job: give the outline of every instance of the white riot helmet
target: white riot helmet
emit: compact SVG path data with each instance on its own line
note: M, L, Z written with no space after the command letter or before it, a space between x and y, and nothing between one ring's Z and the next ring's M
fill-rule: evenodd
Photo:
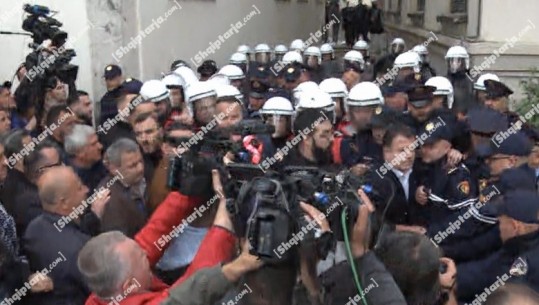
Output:
M235 87L231 85L227 85L214 83L214 89L217 97L217 101L222 100L235 100L241 104L243 103L243 96L239 90Z
M276 129L275 133L273 133L272 137L282 137L287 135L291 131L292 127L292 117L294 116L295 112L291 102L287 99L283 97L272 97L266 101L262 107L259 112L262 116L267 124L272 124ZM283 131L277 131L281 116L290 116L290 131L286 131L286 134L283 134ZM270 115L272 121L270 121Z
M282 61L284 65L290 64L294 62L302 63L302 55L299 53L295 51L289 51L283 56Z
M186 91L187 101L187 107L189 112L191 116L194 116L194 103L200 100L211 97L216 98L217 95L214 88L216 84L206 81L200 81L195 83L194 83L189 86Z
M347 98L345 103L345 107L347 112L349 111L349 107L357 107L376 106L380 106L384 104L384 99L381 91L379 87L375 84L371 82L361 82L353 87L350 91Z
M271 59L271 54L272 50L271 49L267 44L263 43L264 44L260 44L255 47L255 60L260 63L264 64L268 63Z
M474 89L481 91L486 91L486 88L484 84L484 81L489 80L501 81L497 75L491 73L487 73L480 76L474 85Z
M331 54L331 59L334 59L335 57L335 55L333 47L328 43L324 43L320 48L321 53L322 55Z
M238 52L239 53L234 53L230 58L229 63L231 64L238 65L243 64L247 64L248 60L246 55Z
M293 51L303 52L303 51L305 47L304 43L301 39L297 39L293 41L292 41L289 48L292 52Z
M311 46L306 49L303 55L304 55L305 61L306 64L309 65L309 61L310 57L316 57L318 64L319 66L321 63L321 56L322 56L321 52L319 48L315 46Z
M391 46L391 53L394 54L398 54L396 55L403 53L406 48L406 46L405 41L401 38L396 38L392 41Z
M220 73L216 73L209 78L208 81L213 83L217 85L231 85L230 79L225 75Z
M416 53L420 56L421 63L428 63L428 57L429 53L427 48L423 45L417 45L411 50Z
M333 123L335 123L335 104L330 95L323 91L319 89L315 90L307 91L300 93L299 100L296 107L296 114L306 109L320 109L320 110L333 113Z
M179 75L183 80L184 85L183 86L184 90L190 86L190 85L199 81L197 76L194 71L186 66L179 66L174 72L174 74Z
M243 72L238 66L234 65L226 65L220 69L218 73L222 74L226 76L231 80L240 80L245 78L245 76Z
M435 96L446 96L447 100L447 105L446 105L448 109L451 109L454 101L454 91L453 87L451 83L447 78L439 76L429 78L425 84L425 86L429 86L436 87L436 91L432 94Z
M308 81L300 84L294 89L293 90L293 101L295 106L297 106L298 105L302 94L306 92L313 92L318 91L320 90L319 85L312 81Z
M465 71L469 70L470 61L469 59L469 55L465 48L461 46L452 46L447 52L445 58L447 62L449 71L451 73L456 73L460 71Z
M364 69L365 63L363 56L360 52L355 50L351 50L345 54L343 58L345 66L350 65L355 65L360 67L361 71L365 70Z
M163 82L168 89L177 89L184 86L184 82L183 78L179 75L174 73L169 73L164 76L161 81Z
M280 45L276 45L274 49L274 53L276 54L283 55L287 52L288 52L288 48L284 45L282 44L278 44Z
M356 50L362 53L363 57L365 58L370 56L369 51L369 45L366 41L362 40L358 40L354 45L352 50Z
M333 98L341 98L345 99L348 95L348 91L346 85L341 79L335 78L329 78L324 80L319 84L319 88L323 91L327 93Z
M160 80L151 80L144 82L140 90L140 94L145 101L150 101L156 103L169 98L169 91L165 84Z
M416 73L420 73L421 69L420 64L420 59L419 54L416 53L411 51L406 52L401 54L395 59L394 66L395 67L399 69L406 68L413 68L414 72Z
M246 55L250 55L252 52L251 48L249 46L245 45L240 45L237 50L238 53L241 53Z

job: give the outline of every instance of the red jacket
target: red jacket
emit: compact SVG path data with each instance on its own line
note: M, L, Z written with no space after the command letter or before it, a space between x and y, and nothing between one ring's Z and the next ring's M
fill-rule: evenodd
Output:
M199 269L209 267L232 258L233 251L236 240L235 236L229 231L220 227L214 226L209 231L202 243L193 261L183 276L172 286L168 286L154 276L150 290L151 291L132 294L123 299L119 304L124 305L157 305L164 301L168 296L170 287L178 285ZM163 202L152 215L148 222L135 237L135 241L144 249L147 254L151 267L154 267L163 254L165 249L159 250L154 244L161 236L169 234L173 229L174 225L178 226L184 218L188 217L200 203L200 199L191 198L176 192L171 192ZM115 304L112 300L101 300L93 292L84 304L89 305L102 305Z

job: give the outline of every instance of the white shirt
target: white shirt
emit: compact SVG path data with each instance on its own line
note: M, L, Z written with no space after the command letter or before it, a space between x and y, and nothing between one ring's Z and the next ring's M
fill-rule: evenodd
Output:
M392 172L395 174L402 186L404 190L407 201L409 198L409 180L412 170L413 169L410 169L404 173L394 168L391 168Z

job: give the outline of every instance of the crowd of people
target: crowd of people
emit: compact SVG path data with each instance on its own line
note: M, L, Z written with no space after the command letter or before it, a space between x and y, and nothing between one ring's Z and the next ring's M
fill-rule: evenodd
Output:
M174 60L164 78L142 81L124 75L119 65L107 65L103 72L107 91L97 104L81 89L74 96L58 76L48 76L39 94L28 90L27 67L21 65L16 74L21 84L16 89L6 82L0 89L0 218L0 304L90 304L361 304L381 305L490 304L539 304L539 196L537 192L539 172L539 132L525 122L529 115L510 112L509 98L513 92L495 74L484 74L473 82L468 78L469 58L466 49L458 45L447 50L447 76L438 76L429 64L428 48L420 45L408 50L404 39L396 38L385 56L372 58L367 40L355 40L343 58L336 58L332 44L306 47L301 39L286 45L239 46L226 65L219 68L213 59L193 68L183 60ZM294 235L294 244L278 251L294 249L291 259L272 264L252 253L249 240L237 231L238 221L231 212L228 194L223 187L225 176L215 168L211 174L212 192L195 196L183 194L169 183L172 162L214 131L242 148L217 156L223 164L252 164L271 171L287 166L309 166L335 173L345 170L369 184L370 192L364 187L357 189L357 217L343 241L319 206L310 202L294 202L307 218L317 222L313 244ZM248 121L273 127L270 134L238 134L236 127Z

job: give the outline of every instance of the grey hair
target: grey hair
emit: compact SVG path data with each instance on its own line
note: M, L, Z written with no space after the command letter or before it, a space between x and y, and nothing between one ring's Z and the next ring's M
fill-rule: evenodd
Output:
M88 138L92 135L96 133L93 128L87 125L77 124L73 128L70 134L64 138L64 142L65 140L64 147L65 151L70 155L74 155L81 149L88 144Z
M107 159L110 164L120 167L121 165L121 158L124 153L140 152L139 145L134 141L130 139L126 138L121 138L113 143L106 151L105 154L106 161Z
M129 258L122 258L116 250L118 245L129 239L124 234L118 231L110 231L112 232L103 233L93 238L86 243L79 253L77 261L77 266L91 291L95 293L99 298L107 299L115 296L122 292L122 284L128 278L130 271L128 264Z

